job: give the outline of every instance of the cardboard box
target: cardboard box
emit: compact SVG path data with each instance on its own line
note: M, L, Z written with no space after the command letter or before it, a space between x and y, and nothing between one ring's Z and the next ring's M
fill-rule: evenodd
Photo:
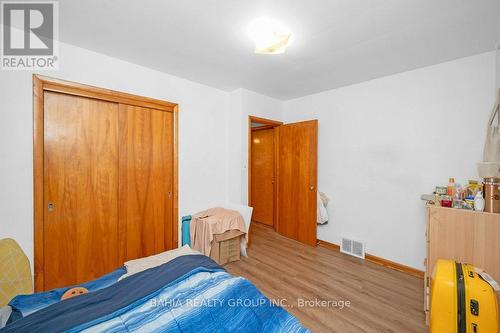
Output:
M217 262L220 266L231 262L240 260L240 247L241 237L244 237L245 233L238 230L230 230L223 233L214 235L214 239L211 246L210 258Z

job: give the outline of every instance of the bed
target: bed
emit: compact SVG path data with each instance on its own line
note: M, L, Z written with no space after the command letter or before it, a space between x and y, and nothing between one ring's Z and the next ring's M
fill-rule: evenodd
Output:
M51 300L48 304L40 305L40 294L18 297L9 303L13 310L10 322L0 332L4 333L15 332L157 332L310 332L300 324L296 318L264 296L251 282L241 277L234 277L208 257L200 254L180 255L161 265L146 269L121 279L127 270L122 268L86 285L90 289L88 293L60 301ZM42 299L46 301L55 292L57 296L65 290L63 289L42 294Z

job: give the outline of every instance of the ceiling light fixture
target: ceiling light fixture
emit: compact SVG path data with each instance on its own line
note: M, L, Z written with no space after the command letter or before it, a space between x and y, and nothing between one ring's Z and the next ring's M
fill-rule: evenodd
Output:
M283 23L267 17L262 17L252 21L248 27L248 33L249 35L255 43L255 48L254 52L257 54L281 54L285 52L286 48L291 42L293 35Z

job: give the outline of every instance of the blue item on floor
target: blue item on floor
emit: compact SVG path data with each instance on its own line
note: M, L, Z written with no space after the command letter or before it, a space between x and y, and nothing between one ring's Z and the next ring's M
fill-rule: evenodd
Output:
M186 245L186 244L190 246L191 245L190 238L190 224L192 217L191 215L187 215L187 216L182 217L182 246Z

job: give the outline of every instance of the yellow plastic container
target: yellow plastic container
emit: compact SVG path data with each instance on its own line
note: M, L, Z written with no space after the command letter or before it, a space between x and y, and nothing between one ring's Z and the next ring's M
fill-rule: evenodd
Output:
M430 333L497 333L499 328L498 307L496 294L492 287L477 274L472 265L459 263L449 260L438 260L434 268L431 279L430 318Z

